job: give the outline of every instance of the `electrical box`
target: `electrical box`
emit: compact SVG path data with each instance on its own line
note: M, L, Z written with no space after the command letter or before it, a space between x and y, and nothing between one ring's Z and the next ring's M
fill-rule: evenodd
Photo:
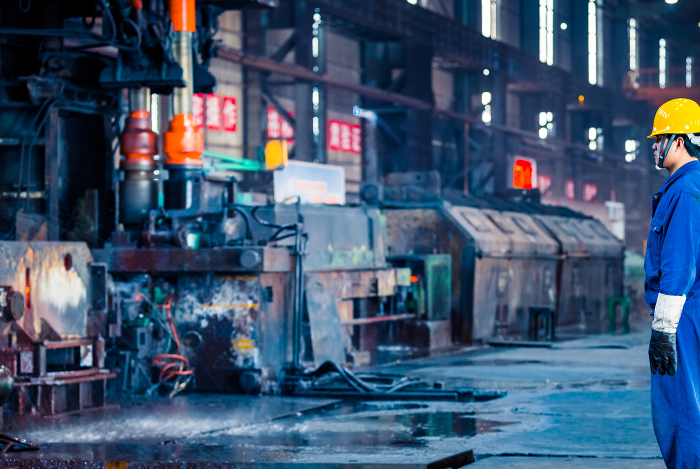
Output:
M388 260L394 267L411 269L411 285L406 303L408 312L414 312L419 320L436 321L441 321L450 319L452 299L452 256L448 254L426 254L422 255L400 256L392 257Z

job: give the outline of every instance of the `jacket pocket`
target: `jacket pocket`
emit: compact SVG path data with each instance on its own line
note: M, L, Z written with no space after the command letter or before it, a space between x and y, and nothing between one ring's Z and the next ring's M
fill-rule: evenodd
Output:
M661 218L653 218L651 224L651 228L648 239L647 246L647 250L649 248L652 259L656 261L657 265L660 258L663 241L664 230L663 221Z

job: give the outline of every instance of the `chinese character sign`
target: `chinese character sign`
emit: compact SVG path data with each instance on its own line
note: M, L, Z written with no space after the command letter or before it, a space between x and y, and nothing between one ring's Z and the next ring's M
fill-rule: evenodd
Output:
M340 127L340 143L341 151L346 152L350 152L352 147L351 140L351 127L349 123L345 122L341 122Z
M597 193L597 186L594 184L584 184L583 190L584 189L583 197L585 202L589 202L591 201L596 197Z
M203 94L194 94L192 98L192 111L194 122L197 127L201 129L204 124L204 99Z
M340 151L341 147L340 138L340 133L341 123L336 120L330 120L328 123L328 146L330 150Z
M361 139L361 129L360 125L352 124L345 122L334 120L328 121L328 148L331 150L360 154L362 146Z
M267 137L273 139L279 138L288 139L294 139L294 130L279 114L272 106L268 106L267 111ZM290 116L293 116L293 112L289 112Z
M567 180L565 184L565 192L566 198L570 200L574 200L575 196L575 190L574 181L572 180Z
M362 150L361 131L361 126L359 125L355 124L351 126L351 152L357 154L361 154Z
M216 131L221 130L221 104L220 96L216 94L206 94L206 117L207 129Z
M281 122L280 130L281 134L281 137L285 139L293 139L294 137L294 130L286 120L280 118ZM289 113L292 118L293 116L293 112L290 111Z
M224 131L231 132L236 132L237 128L237 108L236 99L232 97L223 97L223 127Z

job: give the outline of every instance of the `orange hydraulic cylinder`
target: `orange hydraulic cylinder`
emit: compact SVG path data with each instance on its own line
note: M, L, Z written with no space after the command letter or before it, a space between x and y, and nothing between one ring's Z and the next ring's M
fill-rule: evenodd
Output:
M170 122L168 131L164 133L163 138L164 153L168 156L167 165L202 165L203 163L199 158L202 154L204 150L203 132L195 125L193 114L176 114Z
M196 0L170 0L169 4L170 14L170 19L174 26L174 31L183 31L196 32L195 1Z
M158 153L157 148L157 138L151 127L150 113L145 110L137 110L131 112L126 121L125 129L120 138L120 143L121 153L126 157L122 164L122 169L130 169L134 167L146 166L149 167L155 164L153 156Z
M196 30L195 11L195 0L169 0L170 18L173 23L176 37L173 47L173 52L176 60L183 70L184 88L178 88L174 90L173 105L174 116L169 125L169 130L163 134L163 149L168 158L165 162L166 166L179 165L203 165L203 162L199 159L204 150L204 137L202 131L195 124L191 103L193 88L193 70L192 37Z

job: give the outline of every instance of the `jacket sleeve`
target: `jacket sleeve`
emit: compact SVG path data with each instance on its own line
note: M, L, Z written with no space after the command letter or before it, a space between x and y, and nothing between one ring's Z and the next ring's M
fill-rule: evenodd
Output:
M676 201L670 208L671 213L663 240L660 263L661 273L659 294L655 307L652 329L662 332L675 333L686 300L686 296L696 279L696 264L700 250L700 196L684 192L680 192Z

